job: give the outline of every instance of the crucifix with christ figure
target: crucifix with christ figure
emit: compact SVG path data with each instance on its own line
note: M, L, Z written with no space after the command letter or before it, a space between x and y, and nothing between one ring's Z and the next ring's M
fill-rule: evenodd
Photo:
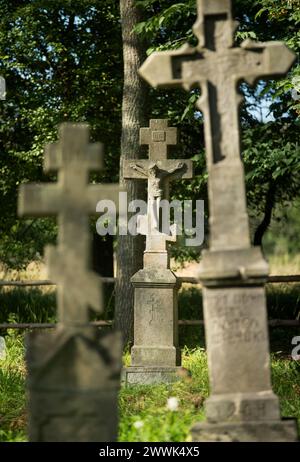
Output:
M192 178L192 161L183 159L168 159L168 146L177 144L177 129L172 127L168 127L168 120L164 119L151 119L149 128L141 128L140 133L140 144L149 146L149 160L126 160L124 164L123 171L124 178L137 179L143 179L148 181L148 189L147 216L139 216L138 229L140 233L146 235L146 253L157 252L166 252L166 241L176 241L176 230L174 224L170 229L169 233L160 232L160 204L162 199L168 199L169 182L178 179L185 179Z
M131 350L131 366L124 370L125 383L145 384L174 381L180 365L180 351L178 343L178 312L177 303L178 281L175 275L169 268L170 264L167 246L168 241L176 241L176 225L171 225L169 230L161 229L160 222L160 207L162 199L169 199L169 183L177 179L191 179L193 174L193 164L191 160L181 159L168 159L168 147L177 143L177 128L168 127L168 119L151 119L149 127L140 129L140 144L149 146L149 159L129 159L124 162L123 169L123 176L128 179L147 180L148 184L147 215L139 215L138 232L146 236L146 249L144 253L144 266L131 279L134 289L134 344Z

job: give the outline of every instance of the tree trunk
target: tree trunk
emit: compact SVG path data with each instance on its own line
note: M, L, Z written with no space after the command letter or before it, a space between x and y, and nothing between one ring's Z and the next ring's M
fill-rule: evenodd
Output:
M136 0L120 0L123 46L124 70L124 81L122 115L122 132L120 166L120 187L127 192L128 204L131 200L144 198L145 182L129 180L123 180L123 160L141 158L141 148L139 144L139 128L146 125L146 111L147 87L138 74L138 70L146 58L145 45L141 39L133 31L134 26L142 20L140 10L135 6ZM134 292L130 280L134 273L142 268L143 260L144 240L142 236L118 236L117 257L117 271L115 317L115 325L123 334L125 346L132 342L133 336L133 316Z
M271 222L273 209L275 204L275 192L276 188L274 183L271 179L269 186L266 197L266 201L265 205L264 216L261 222L258 226L255 232L254 239L254 246L262 246L262 241L263 237L269 226Z

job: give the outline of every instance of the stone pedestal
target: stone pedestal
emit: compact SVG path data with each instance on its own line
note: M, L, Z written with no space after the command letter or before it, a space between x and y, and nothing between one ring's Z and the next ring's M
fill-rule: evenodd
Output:
M176 241L176 226L169 223L166 230L161 222L162 210L162 200L169 198L169 183L177 179L189 179L193 177L193 161L184 159L168 159L168 147L177 144L177 128L169 127L167 119L151 119L149 128L143 127L140 131L140 145L148 145L149 159L131 159L125 161L123 167L123 175L124 179L147 180L148 185L147 202L147 214L138 217L137 227L139 233L146 236L146 246L143 269L136 273L131 280L135 290L134 313L134 345L131 352L132 360L132 366L123 371L123 378L127 384L147 384L174 381L180 362L180 354L178 346L177 293L178 288L176 278L169 268L169 257L166 243Z
M94 328L88 327L79 330L61 327L51 333L42 333L34 332L27 338L27 360L29 376L28 382L29 396L29 437L31 442L111 442L117 440L118 417L118 396L120 381L121 361L121 335L114 333L103 334Z
M241 251L215 252L205 252L201 268L201 278L204 285L203 293L205 328L211 393L205 404L207 422L197 424L192 428L193 441L297 441L297 425L293 420L281 421L278 397L273 393L271 383L269 346L265 290L263 282L267 275L267 265L258 248L250 248ZM244 267L238 264L244 261Z
M180 351L178 345L178 328L177 295L178 288L176 276L171 270L160 267L152 267L141 270L135 274L131 280L135 290L134 313L134 345L131 351L131 366L123 371L124 380L128 384L146 384L175 381L180 363Z
M259 422L255 421L251 421L236 423L238 422L214 423L198 423L192 428L191 432L192 438L194 442L298 442L296 420L292 419L284 419L282 420L274 420Z

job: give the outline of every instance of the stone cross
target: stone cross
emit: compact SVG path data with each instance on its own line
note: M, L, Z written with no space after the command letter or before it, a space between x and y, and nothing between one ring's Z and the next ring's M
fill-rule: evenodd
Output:
M58 247L47 247L46 252L46 258L49 270L49 278L58 284L58 317L60 322L64 324L85 324L89 319L89 308L97 312L102 312L101 289L101 282L98 276L88 269L90 261L89 215L96 213L96 205L102 196L117 203L118 188L114 185L89 184L89 172L101 169L103 165L101 147L100 143L88 144L89 131L87 126L83 124L63 124L60 129L60 139L58 143L49 145L45 150L44 169L45 173L58 171L58 183L25 184L21 186L19 201L19 212L21 216L58 216Z
M238 91L238 85L243 79L251 85L260 77L270 77L285 74L295 59L294 54L283 44L279 42L258 43L248 40L243 42L240 48L233 47L234 34L237 24L232 18L231 7L231 0L198 0L198 19L193 29L199 44L194 48L186 44L178 50L152 53L140 69L140 75L151 85L158 88L171 87L182 87L187 90L200 87L202 94L197 104L204 114L205 126L205 137L209 180L211 249L242 248L250 246L248 219L246 209L245 192L240 155L239 108L242 98ZM239 184L237 188L230 187L233 177Z
M168 127L168 119L151 119L149 128L140 128L140 145L149 145L149 159L136 161L130 160L126 160L124 164L124 178L148 180L148 211L147 216L141 216L139 222L139 231L146 236L146 252L166 252L166 241L176 241L176 231L174 226L171 227L170 234L165 234L159 231L159 211L160 203L163 198L168 198L168 190L169 182L178 179L185 179L192 178L192 162L189 160L168 159L168 147L177 143L177 129L172 127Z
M142 66L140 73L154 87L181 86L188 90L200 86L202 93L197 105L204 113L207 162L209 176L210 246L208 251L203 252L200 267L200 280L203 286L203 299L206 341L210 383L210 395L206 402L206 422L200 422L192 428L193 441L297 441L297 426L293 419L281 420L278 399L272 390L271 382L265 290L264 285L269 269L259 247L251 247L246 203L244 173L240 152L240 142L238 108L242 98L237 93L238 82L245 80L251 84L260 77L286 74L294 60L294 55L280 42L263 43L245 42L238 48L233 47L233 38L236 25L232 18L231 0L198 0L198 19L193 30L199 41L196 49L186 45L177 51L153 53Z
M26 352L28 371L29 405L29 440L35 442L88 442L115 441L117 437L118 415L118 407L117 400L120 383L122 344L120 335L116 332L100 330L90 324L89 309L102 313L101 292L101 279L90 269L89 215L95 214L97 204L101 196L118 204L118 185L98 185L89 183L89 173L102 167L102 150L99 144L89 144L89 130L87 124L67 124L61 125L59 142L48 146L45 153L44 172L58 172L58 179L57 183L21 185L19 199L19 213L23 216L58 216L58 246L46 249L46 259L51 280L57 283L58 327L49 333L35 332L29 334Z
M149 145L149 158L145 160L126 160L123 167L123 174L125 178L148 180L148 193L147 216L140 216L139 232L146 235L146 250L144 254L144 267L130 278L135 290L134 301L134 344L131 350L131 366L124 370L125 382L129 384L146 384L175 381L180 363L180 351L178 343L178 315L177 302L178 282L176 277L169 267L169 257L166 245L167 241L176 241L176 225L172 225L169 233L160 232L160 206L162 198L167 199L169 182L178 179L185 179L192 178L193 172L192 160L168 159L168 146L177 144L177 128L168 127L168 119L152 119L149 128L140 128L140 145Z

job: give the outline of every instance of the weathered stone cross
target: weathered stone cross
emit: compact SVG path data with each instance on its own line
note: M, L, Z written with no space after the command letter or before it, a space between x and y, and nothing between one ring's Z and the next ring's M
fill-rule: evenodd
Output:
M85 325L89 319L89 308L98 312L102 312L101 283L99 277L89 269L90 242L89 233L89 215L96 213L96 205L103 194L106 199L112 200L117 204L118 186L113 184L105 185L89 184L89 172L101 169L103 165L102 148L101 143L89 144L89 130L87 125L66 123L60 127L60 141L56 144L51 144L46 147L44 166L44 172L58 171L58 182L45 184L27 184L21 186L19 198L19 212L21 216L53 216L58 215L58 247L46 247L46 257L48 265L50 279L58 284L58 317L60 322L65 325Z
M246 202L243 167L240 155L239 120L238 108L241 98L237 93L238 82L244 79L252 84L258 77L285 74L294 60L294 54L280 42L262 43L244 42L240 48L233 48L233 35L236 25L232 18L230 0L198 0L198 20L193 28L200 44L195 48L185 46L178 51L153 53L141 68L141 75L154 86L182 86L187 89L198 86L203 92L198 104L204 113L208 171L209 177L210 233L211 239L209 250L203 253L200 268L200 277L203 287L203 303L205 323L205 332L210 378L210 395L206 402L206 422L200 422L193 427L191 433L194 441L297 441L297 425L293 420L281 420L278 399L272 390L270 369L265 289L264 284L268 271L268 264L264 261L260 247L251 247ZM140 293L141 300L145 293Z
M152 119L149 128L140 128L140 145L149 145L149 160L126 160L123 167L123 174L124 178L148 180L148 188L147 214L139 216L138 231L146 236L146 249L144 253L144 267L132 276L131 281L134 287L134 344L131 351L131 366L124 371L126 383L148 384L174 380L180 364L180 350L178 344L177 300L178 282L176 277L170 269L170 264L167 246L167 241L176 241L176 225L172 225L169 230L160 227L160 207L162 199L168 199L169 182L176 179L183 179L192 178L193 172L193 165L191 160L179 159L168 159L168 146L177 144L177 129L168 127L168 119Z
M124 164L124 178L139 179L148 179L148 211L147 216L141 216L139 223L139 231L146 236L146 252L166 252L166 241L176 241L176 230L171 226L170 234L165 234L159 231L159 211L160 203L163 198L168 198L168 186L170 181L177 179L185 179L192 178L192 163L190 160L172 159L168 159L168 146L177 144L177 128L168 127L168 119L152 119L150 122L150 128L141 128L140 133L140 145L149 145L149 159L136 161L130 160L126 160Z
M258 43L247 40L243 42L240 48L233 48L233 38L237 23L232 19L231 0L198 0L198 19L194 26L194 33L200 41L195 49L186 44L177 51L155 52L149 57L140 69L140 75L154 87L180 86L188 90L197 87L201 88L202 94L197 104L204 114L207 162L209 173L210 221L211 250L243 248L250 246L249 230L245 196L244 177L240 156L239 116L238 109L242 99L237 90L239 81L245 80L251 85L260 77L268 77L285 74L296 57L284 44L277 42Z

